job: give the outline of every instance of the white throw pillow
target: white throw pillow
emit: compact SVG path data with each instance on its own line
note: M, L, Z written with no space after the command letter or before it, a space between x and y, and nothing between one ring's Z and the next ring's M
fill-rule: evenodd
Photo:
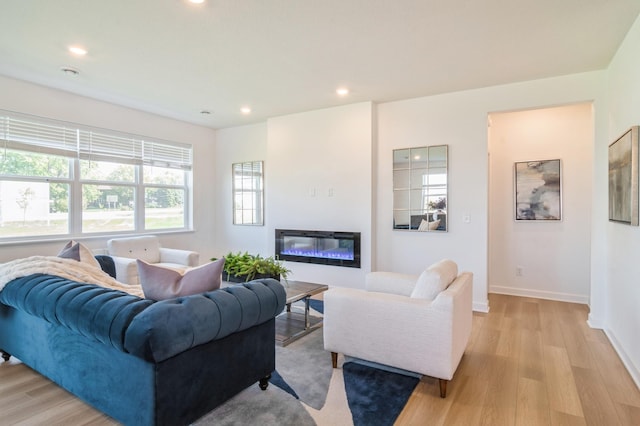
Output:
M424 299L433 300L441 290L439 285L440 279L438 274L427 269L422 272L417 281L411 294L410 298L419 298Z
M435 299L439 293L447 288L455 279L458 273L458 269L456 263L450 260L443 260L432 265L421 274L418 279L411 295L412 298L420 298L430 300Z
M418 231L422 231L435 230L437 229L440 223L440 220L434 220L436 221L429 222L424 219L422 219L420 224L418 228Z

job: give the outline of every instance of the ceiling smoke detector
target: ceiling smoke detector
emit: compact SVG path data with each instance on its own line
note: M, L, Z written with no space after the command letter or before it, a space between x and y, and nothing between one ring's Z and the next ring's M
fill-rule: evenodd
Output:
M80 73L79 70L76 69L72 67L63 67L62 66L61 71L68 75L77 75Z

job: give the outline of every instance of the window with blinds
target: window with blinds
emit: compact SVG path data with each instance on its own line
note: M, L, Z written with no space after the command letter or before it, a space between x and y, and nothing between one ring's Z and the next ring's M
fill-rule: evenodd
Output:
M191 192L192 145L172 142L0 110L0 240L45 238L51 236L138 232L149 230L181 230L191 227L191 216L188 209Z

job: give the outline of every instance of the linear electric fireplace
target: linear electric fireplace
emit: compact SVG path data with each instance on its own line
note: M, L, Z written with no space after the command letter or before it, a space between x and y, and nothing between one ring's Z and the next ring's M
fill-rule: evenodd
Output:
M309 263L360 268L360 232L343 232L275 229L275 252L280 260Z

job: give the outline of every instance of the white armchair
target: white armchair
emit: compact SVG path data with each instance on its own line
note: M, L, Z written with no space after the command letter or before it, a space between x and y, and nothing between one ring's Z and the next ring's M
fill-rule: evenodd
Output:
M456 264L448 259L432 265L419 276L385 272L374 272L367 275L366 290L334 287L324 293L324 349L332 352L333 367L337 368L337 357L338 353L433 377L440 379L440 397L445 398L447 382L452 379L462 357L470 336L472 321L472 283L473 275L469 272L458 273Z
M157 236L142 236L140 237L133 237L112 239L107 242L108 255L113 258L116 269L116 279L120 282L133 285L139 283L136 259L140 259L148 263L160 265L182 271L189 267L194 267L199 265L199 254L193 251L165 248L161 247Z

